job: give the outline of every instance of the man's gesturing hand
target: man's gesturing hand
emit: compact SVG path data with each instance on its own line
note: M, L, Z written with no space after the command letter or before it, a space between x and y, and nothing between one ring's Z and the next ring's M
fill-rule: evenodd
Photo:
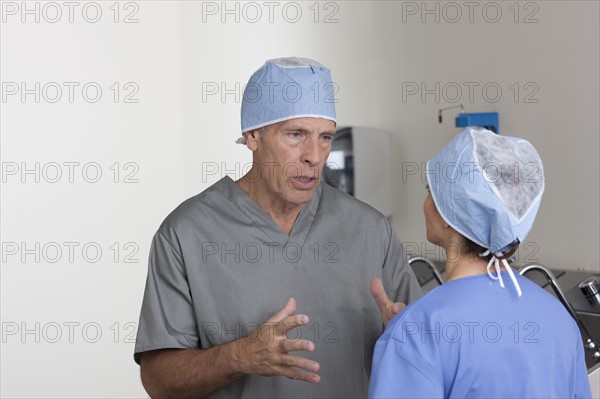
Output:
M385 327L388 323L394 316L396 314L406 306L406 305L400 302L394 302L389 298L385 292L382 280L376 277L371 280L370 287L371 293L373 297L377 303L380 309L382 321Z
M306 351L311 352L315 350L315 345L312 341L300 339L291 339L287 338L287 332L299 326L308 324L309 320L308 315L296 314L296 302L294 298L290 298L285 306L247 337L238 341L237 357L241 367L245 374L256 374L264 376L285 376L289 378L315 383L320 382L320 376L316 374L321 366L317 362L298 356L290 355L289 352L300 351Z

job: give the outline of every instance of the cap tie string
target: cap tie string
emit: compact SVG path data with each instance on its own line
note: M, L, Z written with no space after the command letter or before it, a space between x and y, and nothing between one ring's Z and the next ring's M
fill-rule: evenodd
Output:
M494 280L499 280L501 288L505 288L500 268L500 258L502 258L503 254L502 252L496 252L491 258L487 265L487 273L490 278ZM517 280L512 269L508 263L506 259L501 259L503 265L506 269L510 277L517 292L519 297L522 297L522 292ZM478 255L482 257L488 256L492 251L488 250L482 253ZM493 274L490 269L493 263L495 267L496 276Z

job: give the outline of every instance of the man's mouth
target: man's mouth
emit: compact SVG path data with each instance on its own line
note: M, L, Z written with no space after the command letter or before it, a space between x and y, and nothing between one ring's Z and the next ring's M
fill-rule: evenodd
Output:
M317 181L317 179L313 176L294 176L296 177L291 177L290 180L295 187L299 189L303 189L304 190L313 188Z

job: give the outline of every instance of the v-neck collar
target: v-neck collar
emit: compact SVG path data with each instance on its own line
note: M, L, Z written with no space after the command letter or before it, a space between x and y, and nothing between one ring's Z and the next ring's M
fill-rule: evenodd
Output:
M323 180L321 180L317 188L309 201L300 212L295 222L289 237L274 220L234 181L229 176L225 176L221 181L223 183L223 192L240 210L244 214L274 242L284 246L289 242L303 246L309 232L318 209L322 191Z

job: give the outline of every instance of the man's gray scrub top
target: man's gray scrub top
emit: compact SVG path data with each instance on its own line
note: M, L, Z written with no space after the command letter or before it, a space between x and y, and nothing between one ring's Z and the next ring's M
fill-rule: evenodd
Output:
M208 348L246 336L283 307L291 296L297 300L297 313L308 314L309 324L290 331L287 337L308 339L315 342L317 351L292 353L320 362L321 383L315 384L279 377L248 375L216 392L210 397L266 397L339 398L366 397L367 393L374 345L383 330L379 308L370 293L370 280L377 276L382 278L386 291L392 300L410 303L423 294L408 262L403 247L386 218L375 209L322 182L299 216L289 237L230 177L225 177L202 193L185 201L166 218L153 239L149 261L149 267L135 350L137 362L139 352L167 348Z

